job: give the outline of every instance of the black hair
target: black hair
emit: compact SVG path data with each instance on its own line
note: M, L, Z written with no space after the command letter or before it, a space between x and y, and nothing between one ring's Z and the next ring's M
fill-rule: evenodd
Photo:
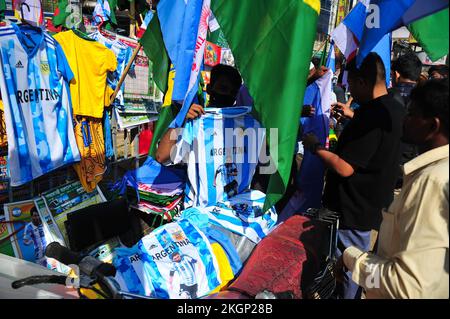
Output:
M444 134L448 139L449 135L449 79L440 79L438 80L431 80L427 81L421 86L414 88L410 96L412 103L420 109L424 117L433 118L438 118L442 125Z
M386 79L386 72L384 64L378 53L370 52L364 60L358 69L355 58L347 64L346 69L349 73L349 77L359 77L368 81L371 85L375 85L376 83L381 82L385 83Z
M173 259L175 255L177 255L181 257L181 254L178 252L173 252L170 256L171 259Z
M449 67L446 65L434 65L430 67L428 71L429 76L431 76L433 72L437 72L442 76L448 78L449 72Z
M420 60L417 55L411 52L400 56L397 60L393 61L392 66L392 70L398 72L403 78L411 80L416 82L419 80L422 68L422 64Z
M30 215L31 217L34 213L38 213L37 209L34 205L30 210Z
M237 92L240 88L242 84L242 78L237 69L234 68L234 67L222 64L217 64L219 65L214 66L211 70L210 84L213 85L220 78L227 78L227 79L231 84L233 88Z

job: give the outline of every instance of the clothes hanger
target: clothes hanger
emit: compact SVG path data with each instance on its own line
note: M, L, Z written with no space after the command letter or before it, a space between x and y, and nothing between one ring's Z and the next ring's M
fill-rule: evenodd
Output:
M41 28L36 27L31 24L25 19L24 18L24 14L23 7L26 6L28 10L28 12L31 12L31 10L28 4L24 2L20 5L21 20L21 24L28 27L37 30L35 29L39 29L40 32L41 30ZM31 35L25 32L23 32L27 39L32 42L35 47L37 45L33 39L32 39ZM30 46L24 42L24 43L29 49L33 47Z
M97 32L98 32L102 35L110 39L110 40L114 40L116 39L116 35L109 31L104 29L102 29L102 27L105 22L105 21L101 15L97 14L94 18L99 17L101 21L101 22L97 27Z

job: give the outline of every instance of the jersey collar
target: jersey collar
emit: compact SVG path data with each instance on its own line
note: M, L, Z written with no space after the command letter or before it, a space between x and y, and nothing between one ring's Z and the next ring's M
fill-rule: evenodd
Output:
M29 58L33 57L39 49L45 36L44 37L44 32L42 28L36 27L27 27L31 30L36 33L40 33L40 37L33 49L30 51L25 48L24 41L24 34L21 28L17 25L13 23L12 22L11 26L15 29L15 33L22 48L25 51Z

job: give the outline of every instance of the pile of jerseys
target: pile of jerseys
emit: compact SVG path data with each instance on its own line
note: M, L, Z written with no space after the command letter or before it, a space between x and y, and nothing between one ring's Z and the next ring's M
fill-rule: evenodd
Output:
M177 221L157 228L150 234L146 236L132 248L119 248L114 251L113 264L117 271L115 278L119 285L121 290L132 293L160 299L195 299L214 293L234 278L235 274L241 269L242 265L236 251L227 237L215 230L208 229L208 227L201 228L193 224L191 220L186 218L182 218Z
M278 216L274 207L265 212L263 210L266 195L259 191L253 190L249 190L237 195L226 201L218 201L216 205L205 207L195 207L187 209L183 213L184 215L191 214L203 214L208 217L210 223L220 226L230 231L245 237L257 244L273 230L277 222Z
M161 224L171 221L181 213L184 203L183 195L186 182L186 173L182 170L164 166L160 164L150 156L141 167L135 170L129 171L125 174L122 180L114 185L112 191L118 191L122 196L126 193L131 203L136 203L131 205L134 208L149 214L161 217Z
M180 183L164 184L153 184L138 183L138 192L137 203L130 206L143 212L161 217L159 226L166 222L170 222L181 214L183 207L183 188L181 188L184 184ZM133 198L137 194L130 186L128 191L129 197ZM154 227L157 220L155 217L153 224L150 226Z

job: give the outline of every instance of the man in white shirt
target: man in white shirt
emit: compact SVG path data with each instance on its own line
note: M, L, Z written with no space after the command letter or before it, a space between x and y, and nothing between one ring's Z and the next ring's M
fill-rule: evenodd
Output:
M342 271L346 268L352 272L352 279L366 290L366 298L449 298L449 144L448 94L449 89L448 80L433 80L413 90L408 115L404 122L404 141L418 146L420 155L404 165L404 182L402 190L387 211L383 212L383 221L380 229L377 254L365 252L355 247L348 247L336 265L338 280Z

